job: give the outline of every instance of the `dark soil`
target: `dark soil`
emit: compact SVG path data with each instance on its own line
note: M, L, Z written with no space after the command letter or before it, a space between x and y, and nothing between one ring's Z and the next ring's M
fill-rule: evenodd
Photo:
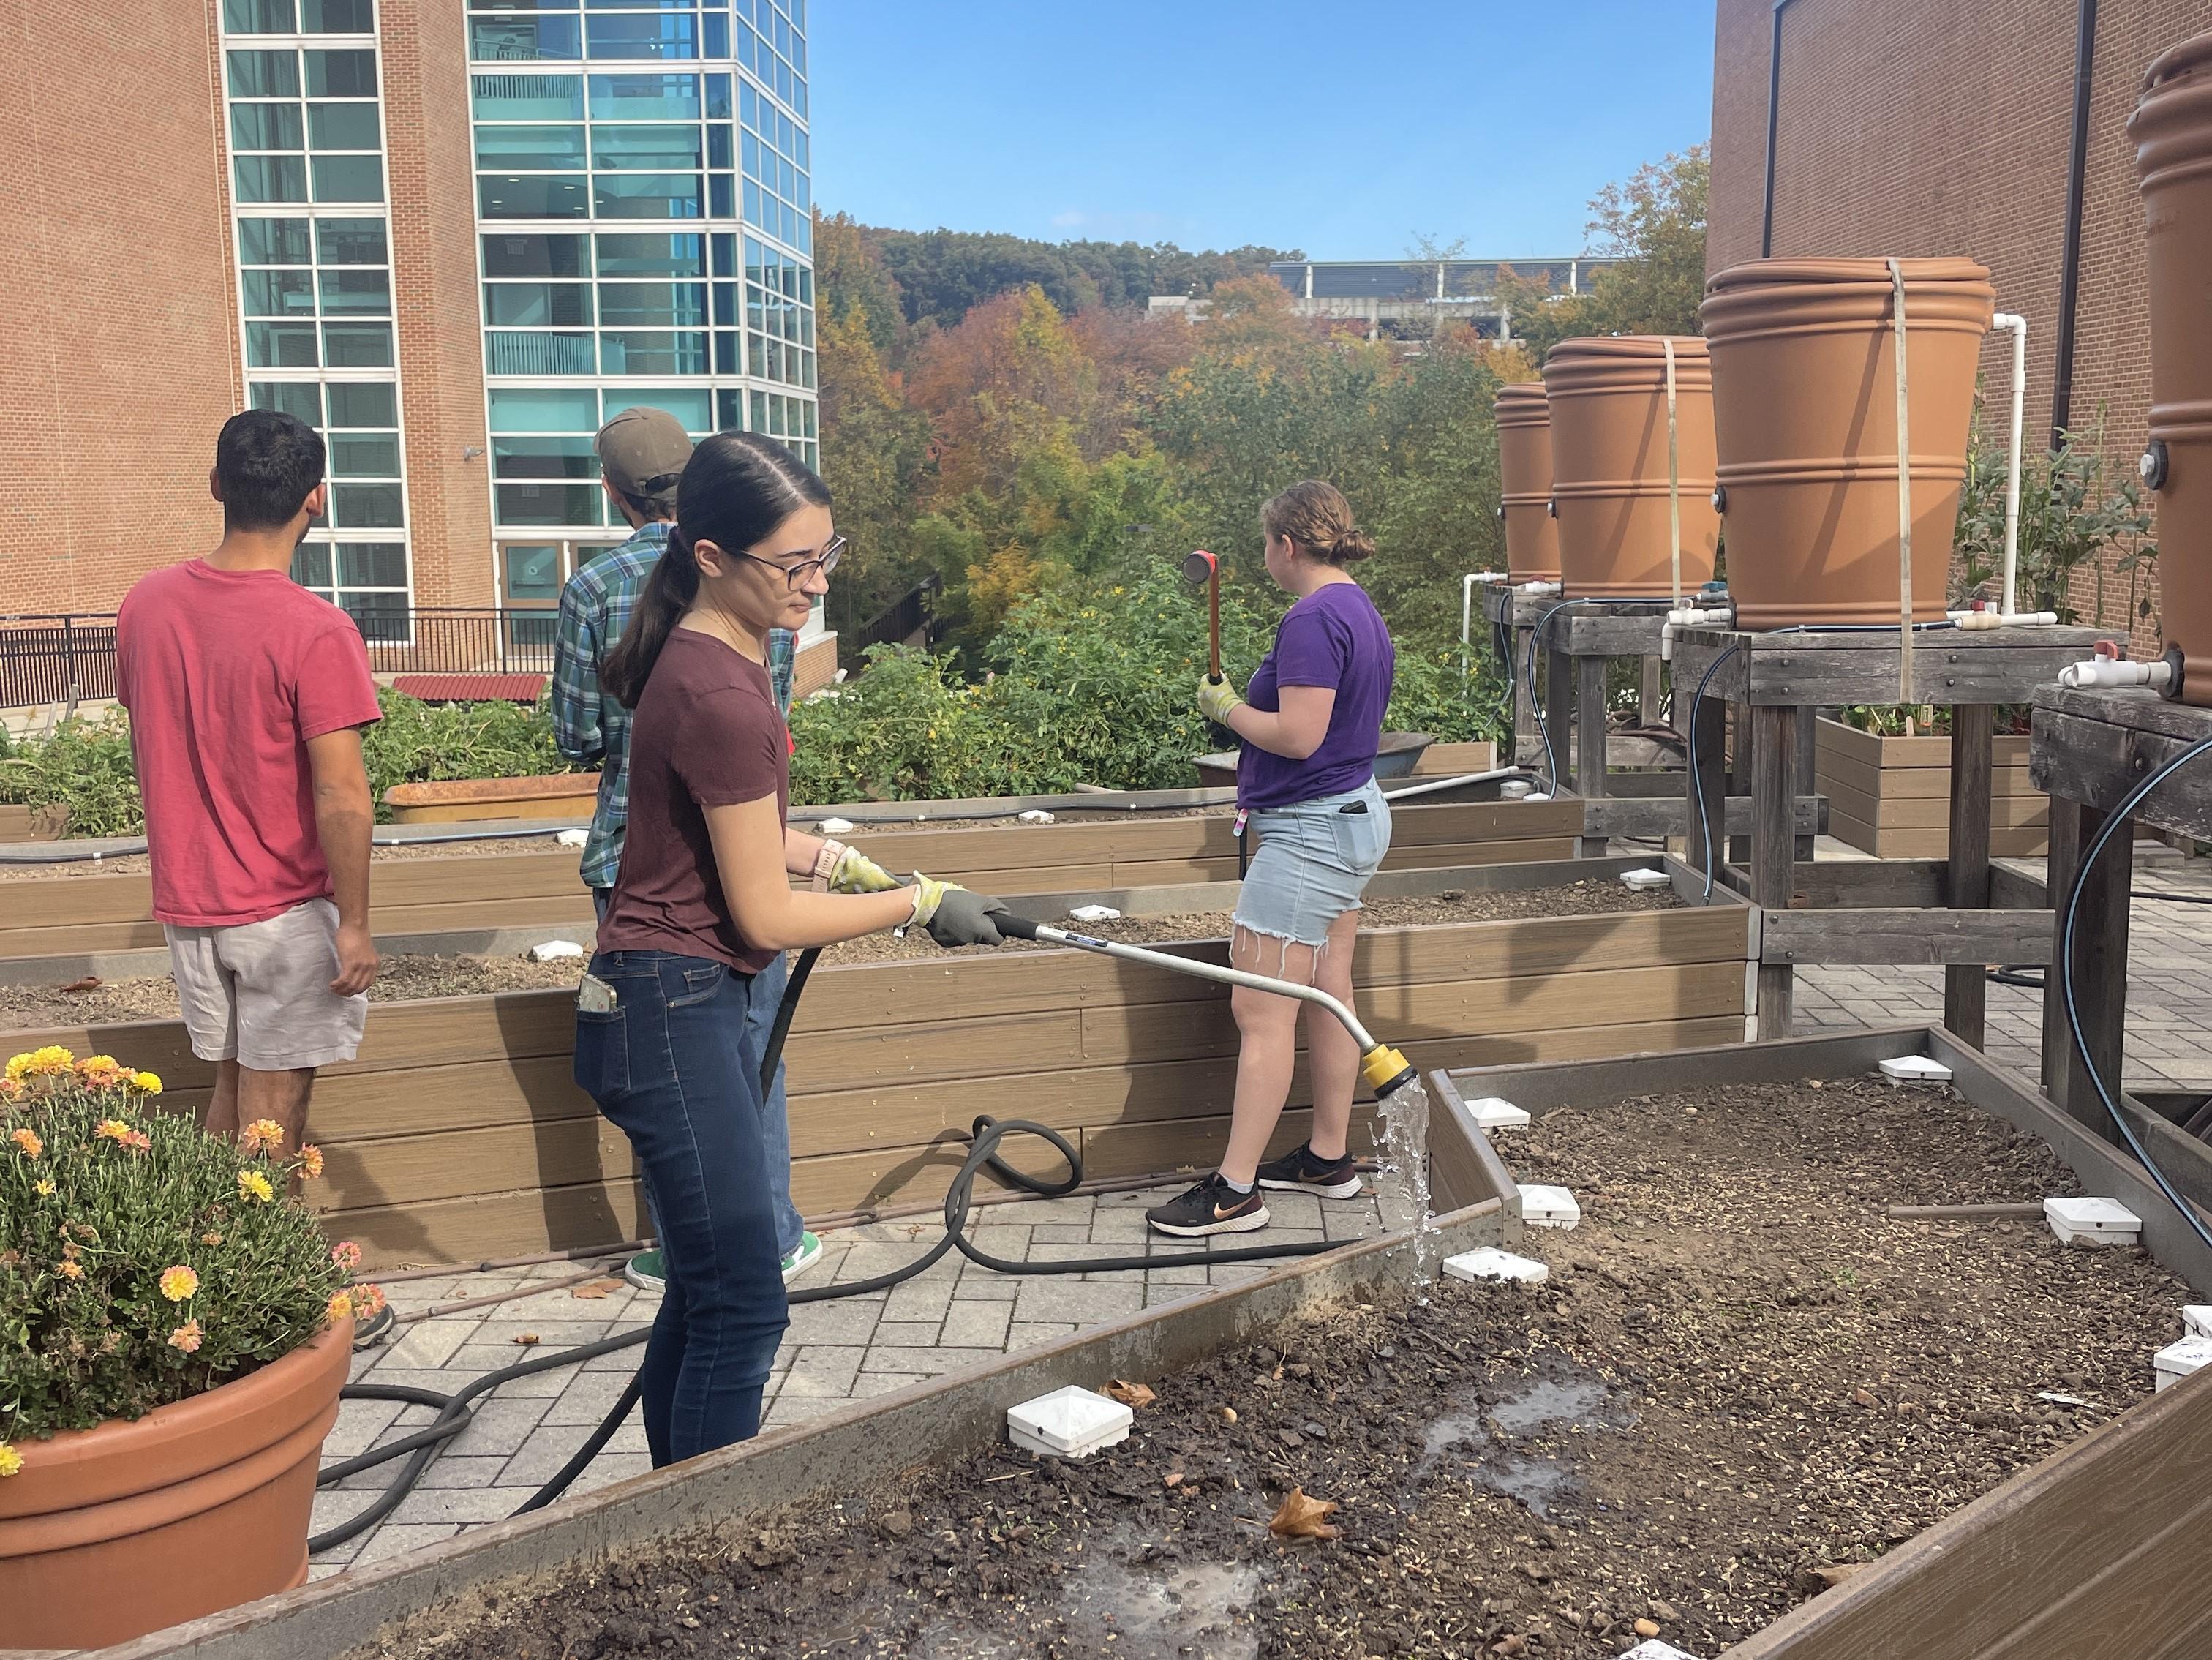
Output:
M1436 896L1370 900L1363 918L1364 927L1395 927L1673 908L1680 903L1670 891L1637 891L1608 879L1595 879L1558 888L1492 893L1450 891ZM404 1001L507 991L575 987L586 965L580 958L541 964L528 957L387 955L369 994L372 1001ZM173 982L165 975L99 982L80 991L52 986L0 985L0 1030L27 1030L178 1018L179 1006ZM1091 924L1060 923L1097 936L1140 943L1169 943L1226 938L1230 926L1226 910ZM834 947L823 953L823 965L925 958L945 954L917 931L902 939L885 933ZM589 951L592 929L580 924L573 937ZM1014 941L1002 950L1025 951L1060 948ZM986 955L994 948L975 946L957 955Z
M2064 1248L2041 1225L1893 1223L1888 1203L2033 1199L2075 1187L2041 1145L1944 1098L1856 1078L1817 1085L1732 1087L1551 1114L1504 1149L1521 1174L1573 1185L1585 1215L1578 1231L1534 1236L1554 1276L1538 1291L1440 1284L1427 1304L1350 1307L1162 1378L1127 1442L1079 1464L1044 1461L1007 1447L769 1518L732 1536L690 1539L508 1602L472 1625L439 1620L380 1652L410 1660L629 1660L637 1656L1346 1656L1616 1655L1653 1633L1709 1657L2150 1392L2150 1353L2174 1333L2183 1285L2136 1250ZM1338 1504L1334 1540L1279 1541L1267 1525L1292 1487Z
M1670 889L1646 891L1628 889L1615 878L1605 876L1547 888L1493 891L1448 890L1436 895L1367 898L1360 917L1363 929L1674 909L1681 903ZM1096 937L1139 945L1225 939L1230 933L1230 898L1224 894L1221 911L1125 918L1109 922L1081 923L1062 916L1035 918ZM873 961L944 954L918 932L902 939L886 933L849 942L825 952L823 964ZM993 947L963 949L960 955L988 953Z

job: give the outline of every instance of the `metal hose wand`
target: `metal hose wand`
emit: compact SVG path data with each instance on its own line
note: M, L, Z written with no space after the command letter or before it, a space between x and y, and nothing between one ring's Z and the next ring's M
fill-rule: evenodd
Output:
M1001 935L1063 946L1144 964L1192 977L1288 996L1323 1008L1343 1025L1360 1048L1362 1078L1382 1099L1417 1079L1415 1069L1401 1053L1377 1040L1340 1000L1315 987L1122 943L1100 939L1018 916L1001 915L994 918Z

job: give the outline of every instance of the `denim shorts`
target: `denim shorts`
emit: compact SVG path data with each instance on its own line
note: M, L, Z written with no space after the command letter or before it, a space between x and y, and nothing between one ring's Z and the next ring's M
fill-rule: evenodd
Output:
M1254 811L1249 824L1261 842L1244 878L1234 919L1238 926L1257 934L1317 947L1325 943L1329 927L1341 915L1361 908L1361 895L1388 852L1391 831L1390 810L1377 783L1371 779L1358 789L1285 807Z

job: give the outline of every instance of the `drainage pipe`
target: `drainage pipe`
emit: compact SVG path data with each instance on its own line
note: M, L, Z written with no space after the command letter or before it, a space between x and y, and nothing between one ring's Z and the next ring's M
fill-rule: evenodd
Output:
M2097 0L2078 0L2075 64L2064 234L2063 246L2052 410L2051 448L2061 446L2069 423L2083 212L2095 47Z
M2021 486L2023 451L2023 431L2027 323L2022 315L2001 312L1993 317L1993 328L2013 333L2010 426L2006 509L2005 549L2000 611L2008 617L2015 613ZM1970 626L1997 626L2001 624L1966 625Z

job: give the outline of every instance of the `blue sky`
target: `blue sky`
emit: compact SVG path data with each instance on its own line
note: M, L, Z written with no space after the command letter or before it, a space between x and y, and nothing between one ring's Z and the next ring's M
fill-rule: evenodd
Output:
M1711 0L810 0L816 198L823 209L898 228L1000 230L1052 240L1091 236L1217 247L1260 242L1327 258L1398 257L1422 233L1486 257L1578 252L1589 198L1606 183L1709 136L1714 15Z

